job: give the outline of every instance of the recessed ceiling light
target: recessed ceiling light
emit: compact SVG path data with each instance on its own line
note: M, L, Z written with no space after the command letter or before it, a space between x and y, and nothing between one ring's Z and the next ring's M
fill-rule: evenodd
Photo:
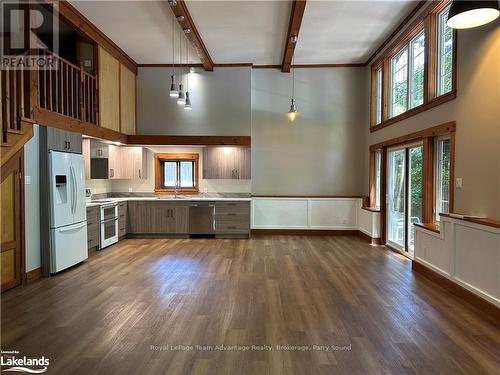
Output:
M191 29L189 28L184 28L183 30L185 34L187 34L191 33Z
M177 17L177 19L179 22L183 22L185 19L186 18L182 15L181 15Z

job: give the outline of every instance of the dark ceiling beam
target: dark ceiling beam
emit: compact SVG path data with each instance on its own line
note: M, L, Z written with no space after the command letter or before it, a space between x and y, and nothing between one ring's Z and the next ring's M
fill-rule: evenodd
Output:
M292 4L291 14L290 19L287 36L285 43L285 49L281 68L283 72L290 72L293 57L296 44L296 40L294 43L292 38L296 38L298 37L302 20L306 4L306 0L294 0Z
M214 64L199 34L187 8L187 6L184 0L169 0L168 2L172 11L177 18L177 20L183 30L190 30L185 35L198 55L205 70L213 72Z

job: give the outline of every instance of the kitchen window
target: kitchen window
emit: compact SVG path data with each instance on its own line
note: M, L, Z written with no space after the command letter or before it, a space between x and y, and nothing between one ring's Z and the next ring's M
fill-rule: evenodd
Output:
M199 155L195 153L174 153L170 154L166 153L155 154L155 191L170 193L175 191L185 193L196 193L199 191L198 182L198 165Z
M436 188L435 195L435 220L439 221L440 218L439 213L449 213L450 193L451 146L451 140L449 136L445 137L440 137L436 139L435 162L436 160L435 173Z

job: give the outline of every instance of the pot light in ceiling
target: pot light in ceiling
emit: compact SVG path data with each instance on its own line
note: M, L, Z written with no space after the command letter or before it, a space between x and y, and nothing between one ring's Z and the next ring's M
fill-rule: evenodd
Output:
M171 6L175 6L177 5L177 1L175 0L168 0L169 5Z
M183 30L185 34L190 34L191 33L191 29L189 28L184 28Z
M178 17L177 15L177 20L180 22L184 22L185 18L183 15L179 15Z
M448 16L447 24L450 28L457 29L465 29L472 28L486 24L493 21L499 17L500 13L498 1L462 1L454 0L451 5Z

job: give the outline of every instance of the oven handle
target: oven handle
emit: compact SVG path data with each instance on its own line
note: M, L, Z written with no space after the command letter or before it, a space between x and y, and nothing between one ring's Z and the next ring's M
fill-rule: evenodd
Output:
M108 219L101 221L101 224L104 224L112 221L116 221L120 218L117 217L115 218Z

